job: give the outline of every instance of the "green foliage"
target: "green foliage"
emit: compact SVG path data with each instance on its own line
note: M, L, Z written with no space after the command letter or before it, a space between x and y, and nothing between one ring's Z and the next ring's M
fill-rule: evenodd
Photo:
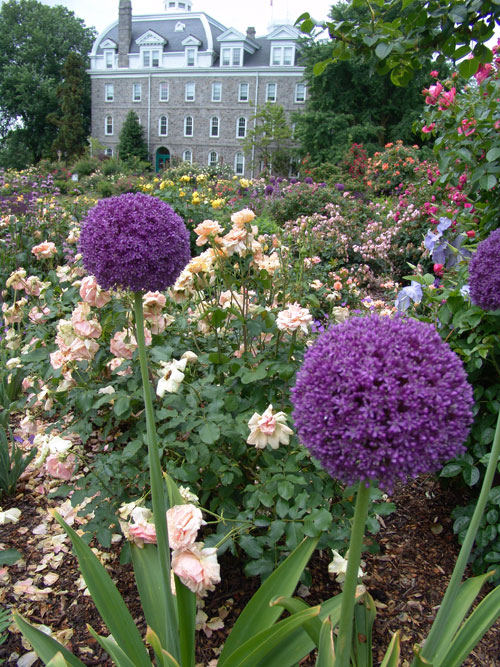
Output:
M365 63L370 63L377 73L384 75L390 73L391 82L399 86L406 86L428 63L434 54L438 52L437 65L443 64L447 60L463 60L469 73L463 76L470 76L475 73L480 63L492 61L492 52L485 44L494 36L495 24L500 16L500 6L489 0L473 0L445 2L441 0L423 1L392 0L370 4L368 13L362 0L355 0L350 4L349 11L333 8L330 21L325 22L331 41L329 54L315 66L315 73L320 73L333 62L361 58ZM314 22L306 11L298 20L302 30L308 34L314 29ZM470 61L465 58L469 55L473 55Z
M0 645L6 641L8 635L6 631L12 621L12 617L11 613L9 609L0 609Z
M89 129L89 111L85 105L89 103L86 94L86 77L84 58L73 52L68 55L63 67L62 74L64 78L57 90L57 95L59 102L60 110L58 114L49 114L47 119L58 127L58 134L52 146L54 154L61 153L65 160L68 161L82 154L88 145L86 139Z
M0 426L0 494L10 495L14 494L19 478L36 454L36 448L32 448L28 454L24 455L23 451L16 444L11 434L10 437L10 446L6 431L3 427Z
M9 0L0 6L0 109L3 116L14 121L20 121L21 129L14 130L16 138L29 152L31 161L38 161L44 154L49 152L56 135L56 126L47 122L47 116L58 111L57 90L64 78L63 69L70 52L86 58L95 36L95 31L84 27L84 23L62 5L51 7L36 0ZM83 110L88 120L90 113L90 79L85 77Z
M338 198L338 193L334 191L329 187L323 187L316 183L299 183L286 187L282 197L271 200L267 208L269 214L278 224L282 225L286 222L295 220L300 216L312 215L315 213L321 213L327 204Z
M247 155L252 157L252 168L258 170L258 165L263 161L265 172L286 176L290 169L290 163L293 156L292 130L282 106L269 102L258 108L251 121L255 121L255 126L248 130L246 138L241 141L244 150Z
M148 158L148 151L146 141L144 137L144 130L140 124L137 114L131 110L126 117L119 135L118 154L121 160L128 161L136 159L145 162Z

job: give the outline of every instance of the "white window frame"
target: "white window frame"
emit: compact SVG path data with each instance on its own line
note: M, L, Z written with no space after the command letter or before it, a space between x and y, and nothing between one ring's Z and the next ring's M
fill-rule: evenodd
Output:
M188 102L194 102L195 100L195 83L193 82L187 82L185 85L185 101ZM192 98L191 95L191 89L192 91Z
M114 123L113 116L109 114L105 116L104 129L105 127L105 135L108 136L112 136L114 133Z
M213 82L212 85L212 90L211 101L214 102L220 102L222 99L222 83L220 82ZM215 92L218 91L217 93Z
M236 175L244 175L245 163L245 158L244 153L240 152L236 152L238 153L235 153L234 164L234 171Z
M113 49L108 49L104 50L104 57L105 69L114 69L115 57L115 50Z
M106 83L105 86L105 102L113 102L114 100L114 84L110 83Z
M236 123L236 138L245 138L247 134L247 125L248 125L246 117L238 117ZM240 130L243 129L243 133L241 135ZM245 121L242 125L241 121Z
M210 119L210 125L209 136L212 138L218 138L220 135L220 120L218 116L212 116Z
M266 84L266 96L265 100L267 104L267 102L273 103L276 103L277 99L277 83L271 82ZM271 97L270 94L271 87L274 87L274 97Z
M197 55L198 51L197 47L190 46L185 48L185 63L187 67L195 67L197 63Z
M183 161L188 162L192 164L193 160L193 154L191 150L190 149L186 149L183 153ZM189 158L185 157L188 155L186 154L189 154Z
M142 67L147 69L160 67L161 61L161 56L162 50L158 47L154 47L152 48L143 48L141 51L141 57ZM154 55L154 54L157 54L157 60ZM156 59L156 64L154 63Z
M165 114L163 114L159 117L158 122L158 135L164 137L168 136L168 116Z
M159 87L159 101L162 102L168 102L169 100L169 83L167 82L160 82ZM166 95L162 97L162 91L166 91Z
M247 82L241 82L239 83L238 96L238 102L248 102L249 100L249 83ZM242 87L243 87L246 86L246 98L242 97Z
M305 83L297 83L295 87L295 103L305 103L307 94L307 88ZM302 98L299 97L299 90L303 91L302 92Z
M281 45L277 46L272 46L271 49L270 62L270 66L293 66L294 60L295 50L294 46L290 45Z
M104 152L107 157L113 157L113 148L109 147L106 147Z
M194 121L193 116L189 115L186 115L184 119L184 136L187 137L193 137L194 135ZM191 125L190 126L190 133L188 133L188 125ZM190 123L188 124L188 119L190 119Z
M220 67L241 67L243 63L243 50L241 46L224 46L221 48L220 63Z
M141 102L142 96L142 85L139 83L133 83L132 88L132 101L135 102Z
M208 166L216 166L219 162L219 157L217 151L210 151L208 155ZM212 156L216 156L214 160L212 160Z

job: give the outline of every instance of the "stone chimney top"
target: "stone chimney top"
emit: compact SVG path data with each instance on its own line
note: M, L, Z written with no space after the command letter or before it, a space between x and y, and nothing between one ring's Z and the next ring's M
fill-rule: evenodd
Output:
M132 7L131 0L119 0L119 7L118 38L118 67L129 67L128 56L130 47L131 37L132 11Z
M255 27L248 27L246 33L247 37L251 39L255 39L256 33Z

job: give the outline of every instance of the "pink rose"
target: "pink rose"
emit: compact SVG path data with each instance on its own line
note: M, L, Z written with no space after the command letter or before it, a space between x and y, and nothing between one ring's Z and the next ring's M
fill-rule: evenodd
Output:
M443 92L439 100L439 110L443 110L447 108L453 104L455 100L456 94L456 88L454 87L447 91Z
M434 129L436 125L434 122L427 126L425 124L422 128L422 132L425 133L431 133Z
M425 99L425 103L431 105L435 105L439 97L443 90L443 86L438 82L434 85L430 86L428 90L423 91L426 95Z
M42 323L46 321L48 315L50 315L50 309L45 306L41 309L36 306L34 306L29 312L28 316L30 320L34 323Z
M154 524L150 523L137 523L139 524L134 524L129 527L128 531L130 539L135 542L140 546L144 543L151 543L156 544L156 533Z
M45 466L47 473L53 477L68 481L72 476L76 466L76 457L71 454L62 462L57 455L52 455L48 456L45 462Z
M130 330L123 330L115 333L110 343L110 351L114 356L127 359L132 359L135 350L137 346L137 343L135 338Z
M172 550L182 550L190 548L195 543L200 526L206 525L202 518L202 513L200 509L191 504L185 504L172 507L167 511L167 522L169 539L169 543Z
M85 302L80 302L73 312L71 317L71 321L75 332L80 336L86 338L96 338L100 337L102 330L100 324L95 320L89 320L87 319L90 314L90 305Z
M201 597L205 596L208 590L214 590L215 584L220 583L220 569L215 548L203 548L203 543L194 543L190 549L181 551L172 551L172 569L186 587Z
M492 72L493 68L492 63L486 63L484 64L480 64L478 70L474 76L478 84L480 84L490 76Z
M166 304L166 298L161 292L155 291L157 292L148 292L144 294L143 299L143 303L144 315L145 319L146 319L160 315L162 310Z
M57 249L54 243L49 241L45 241L40 244L33 247L31 251L35 256L35 257L39 259L43 258L44 259L53 257L57 253Z
M98 284L94 276L87 276L81 280L80 295L83 301L95 307L100 308L107 304L111 299L111 295L108 291L103 291Z

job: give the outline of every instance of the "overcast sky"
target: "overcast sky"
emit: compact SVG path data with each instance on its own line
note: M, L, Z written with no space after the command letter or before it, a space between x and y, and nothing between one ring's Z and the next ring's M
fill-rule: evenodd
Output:
M234 27L243 33L248 26L255 26L258 35L263 34L267 31L268 26L272 20L287 18L292 24L304 11L309 11L314 18L319 21L326 19L334 0L271 0L258 0L193 0L192 11L203 11L227 27ZM77 16L83 19L88 27L94 27L100 32L118 18L118 0L41 0L48 5L62 5L73 11ZM132 10L134 15L162 13L164 8L164 0L132 0Z

